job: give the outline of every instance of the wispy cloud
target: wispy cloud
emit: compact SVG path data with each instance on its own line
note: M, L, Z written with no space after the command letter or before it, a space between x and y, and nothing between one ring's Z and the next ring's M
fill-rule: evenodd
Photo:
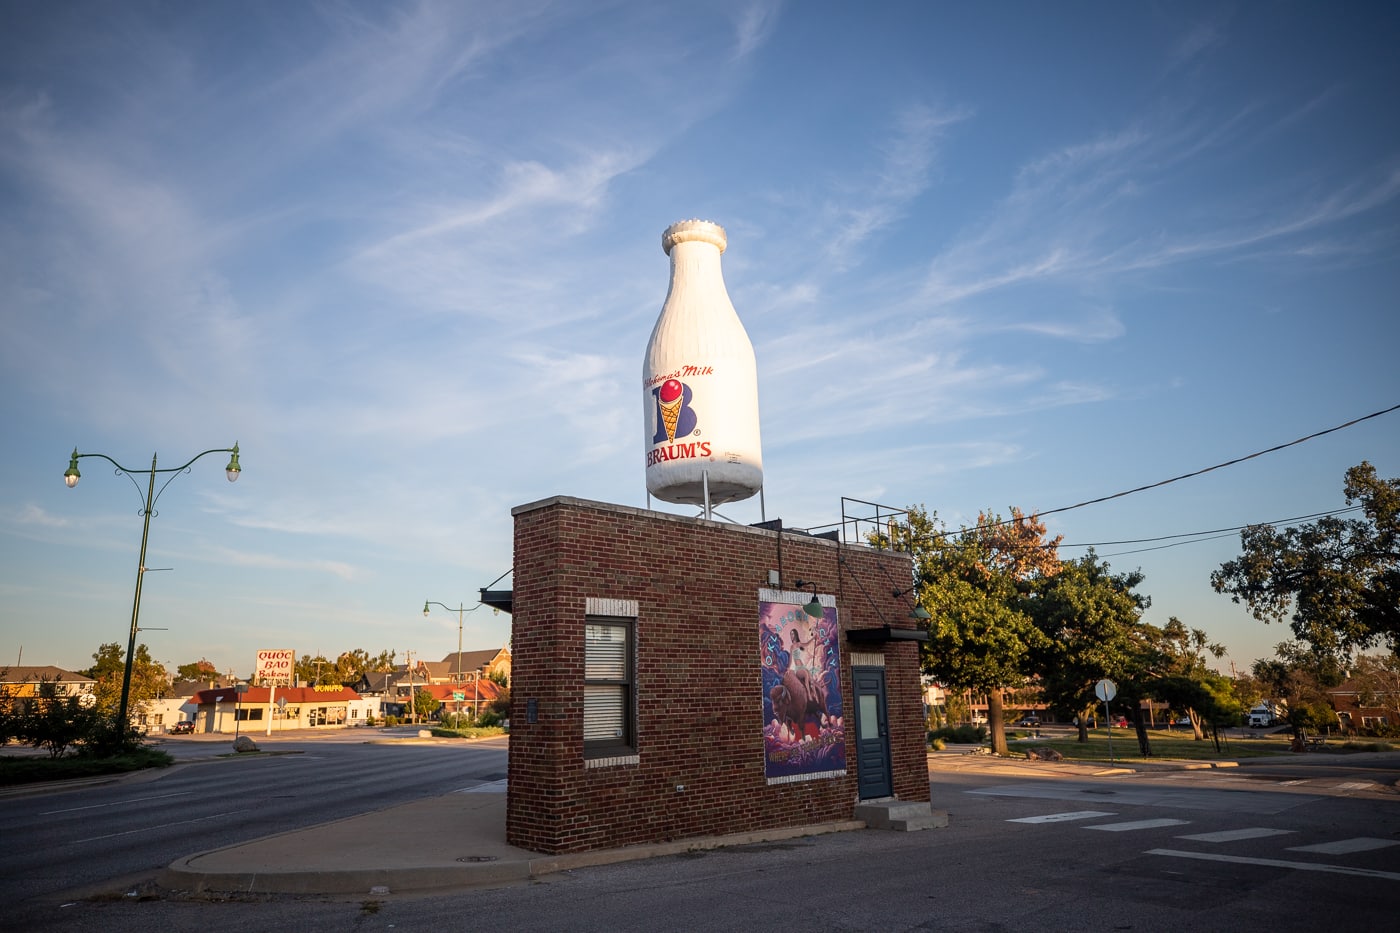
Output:
M844 193L842 201L832 205L835 232L831 236L826 252L827 259L841 267L859 254L859 248L872 237L903 217L913 201L927 189L931 182L930 173L936 161L938 143L949 129L970 116L970 111L964 108L935 109L923 103L909 107L896 114L889 136L874 150L880 161Z

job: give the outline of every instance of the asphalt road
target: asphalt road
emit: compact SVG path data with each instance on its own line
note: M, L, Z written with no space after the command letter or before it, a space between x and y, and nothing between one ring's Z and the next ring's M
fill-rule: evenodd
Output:
M267 754L207 760L211 754L229 753L229 742L169 741L165 747L186 763L113 782L45 793L31 787L0 796L0 822L7 845L0 846L0 928L15 928L3 920L36 909L43 912L86 897L113 893L150 876L181 856L333 820L506 777L506 751L504 739L466 744L366 744L364 737L343 731L333 739L263 741Z
M860 831L592 868L503 888L421 896L181 898L147 890L139 896L56 903L40 895L3 927L32 930L199 931L434 931L485 928L503 931L759 930L844 931L1228 931L1235 933L1392 928L1400 902L1400 756L1357 758L1303 756L1282 764L1218 770L1095 776L1087 768L1048 777L981 762L955 762L930 774L935 804L952 813L948 828L915 833ZM386 780L453 790L472 756L430 755L431 749L347 749L344 758L327 745L325 758L284 772L274 761L247 776L278 780L279 796L292 782L324 777L326 787L293 789L292 805L321 795L361 799ZM76 857L114 858L102 850L124 836L78 846L72 817L65 817L64 852L46 860L50 869ZM194 788L170 776L102 802L143 806L133 796ZM250 762L205 766L215 787L228 788ZM30 828L57 798L31 798ZM272 830L241 814L239 831L253 835ZM210 809L210 831L235 820ZM6 878L24 859L7 856L0 870ZM0 819L16 816L7 800ZM493 773L484 759L477 779ZM200 847L224 844L201 837ZM108 816L110 830L126 825Z

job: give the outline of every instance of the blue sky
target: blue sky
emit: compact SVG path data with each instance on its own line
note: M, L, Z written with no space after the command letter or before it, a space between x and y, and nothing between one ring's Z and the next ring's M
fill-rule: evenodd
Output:
M204 449L241 444L243 477L230 486L213 454L165 490L151 532L143 592L141 642L172 665L203 657L243 675L261 647L333 655L353 647L438 658L456 649L456 613L421 614L424 599L458 605L511 567L512 506L559 494L645 506L640 363L669 279L659 236L671 222L697 216L726 226L725 281L758 355L767 516L801 528L840 521L842 495L899 507L921 502L955 527L984 510L1050 510L1202 468L1400 404L1400 108L1400 12L1388 4L512 3L7 4L0 11L0 412L0 662L86 667L100 642L126 642L141 527L137 489L90 458L74 491L60 479L74 446L137 468L175 466ZM1072 545L1192 533L1339 509L1344 469L1368 458L1384 476L1400 476L1400 411L1200 478L1050 517ZM1115 570L1142 569L1154 623L1174 615L1225 643L1240 669L1287 637L1210 590L1209 572L1238 551L1235 535L1181 546L1100 545ZM504 645L510 618L483 609L467 616L467 649ZM740 523L761 518L755 498L722 509Z

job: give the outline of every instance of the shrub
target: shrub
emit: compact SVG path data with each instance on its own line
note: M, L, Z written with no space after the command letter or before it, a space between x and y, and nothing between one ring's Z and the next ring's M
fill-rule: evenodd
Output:
M963 724L956 726L948 726L930 732L928 736L930 743L939 740L960 744L984 744L987 738L987 730L986 726Z

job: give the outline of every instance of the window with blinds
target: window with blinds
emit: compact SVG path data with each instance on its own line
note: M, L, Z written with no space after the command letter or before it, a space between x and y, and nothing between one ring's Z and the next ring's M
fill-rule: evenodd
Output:
M632 746L634 733L632 620L588 617L585 626L584 741L585 753L616 754L618 750Z

